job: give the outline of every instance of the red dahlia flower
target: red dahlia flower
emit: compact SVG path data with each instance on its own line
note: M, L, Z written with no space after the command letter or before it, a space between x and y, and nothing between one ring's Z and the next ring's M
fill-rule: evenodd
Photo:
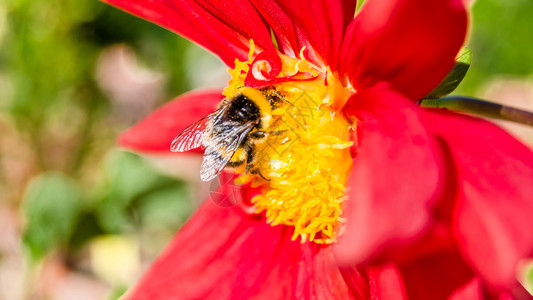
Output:
M109 3L185 36L218 55L230 68L232 78L224 91L195 92L184 95L164 106L121 136L121 145L143 152L168 153L170 142L178 132L214 111L219 101L248 93L273 101L273 95L284 100L268 109L264 141L253 145L256 156L253 161L237 149L234 157L243 156L255 172L236 168L244 197L242 202L232 208L223 208L210 201L205 202L179 233L143 278L128 294L129 299L353 299L482 299L488 297L528 297L515 278L518 262L533 255L533 184L533 152L509 135L487 121L445 111L420 108L414 103L434 88L450 69L465 37L467 19L464 4L459 0L368 0L354 18L356 1L299 1L255 0L224 1L216 0L105 0Z

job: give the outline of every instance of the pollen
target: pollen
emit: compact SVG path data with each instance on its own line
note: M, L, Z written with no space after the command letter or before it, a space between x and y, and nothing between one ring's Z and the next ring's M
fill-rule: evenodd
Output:
M272 110L272 120L267 132L266 140L255 145L255 158L250 172L244 172L235 182L239 184L248 183L261 189L261 193L250 200L257 214L265 214L267 221L273 226L282 225L294 227L292 240L308 241L320 244L330 244L335 242L343 225L342 207L345 201L345 185L352 162L349 147L353 144L349 140L350 132L353 128L338 109L354 91L344 90L332 72L315 66L304 58L302 53L298 59L279 54L283 65L279 77L288 77L303 71L312 76L312 80L296 81L286 81L269 86L268 89L274 89L277 95L283 98L282 104ZM229 71L232 77L224 92L226 96L231 95L244 86L244 80L251 67L253 54L247 62L235 61L235 68Z

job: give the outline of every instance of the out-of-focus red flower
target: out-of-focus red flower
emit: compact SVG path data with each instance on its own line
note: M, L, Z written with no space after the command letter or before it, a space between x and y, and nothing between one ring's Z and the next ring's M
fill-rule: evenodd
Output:
M346 200L342 215L347 220L338 243L331 245L292 241L293 226L267 224L265 215L249 213L244 204L224 209L208 201L198 210L141 280L128 294L129 299L409 299L483 299L489 297L525 298L527 294L515 279L518 261L533 255L533 184L533 153L510 135L486 121L445 111L422 109L413 103L434 88L450 69L465 37L467 18L463 1L456 0L368 0L354 18L356 1L310 1L240 0L236 1L122 0L104 0L111 4L187 37L216 54L230 67L235 67L235 60L248 61L250 38L255 42L256 52L298 58L302 49L309 62L325 71L325 78L333 73L344 88L353 91L348 99L333 104L349 119L357 120L351 150L353 165L346 183ZM142 152L169 153L169 142L183 129L211 112L223 97L219 91L187 93L159 109L120 137L120 145ZM266 78L279 79L276 74L263 74Z

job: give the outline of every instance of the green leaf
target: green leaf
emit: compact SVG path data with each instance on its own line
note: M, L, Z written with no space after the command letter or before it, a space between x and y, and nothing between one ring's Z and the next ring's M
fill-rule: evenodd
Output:
M175 187L184 184L174 179L170 178L161 175L140 157L132 153L126 152L112 152L106 164L108 181L106 189L101 201L97 205L97 216L99 224L105 232L115 234L123 232L134 227L138 220L138 209L137 205L143 201L138 201L153 193ZM183 192L178 191L176 196L178 200L180 196Z
M81 209L81 203L80 194L75 183L65 176L57 173L46 173L32 181L25 193L23 205L23 212L27 220L23 236L23 241L30 251L31 257L36 260L40 259L44 255L58 246L65 244L69 237L76 222Z
M357 0L356 9L356 13L359 12L359 11L364 3L366 1L364 0L359 0L358 2Z
M438 86L425 97L425 99L438 99L443 97L449 94L455 90L464 78L471 64L472 54L469 48L463 47L456 58L456 62L452 69Z
M119 286L118 287L114 287L107 299L108 300L117 300L121 298L127 291L128 289L127 287Z
M167 228L175 230L181 225L182 225L193 210L189 197L189 192L184 183L175 182L177 183L150 193L145 196L138 199L135 203L138 207L139 216L142 221L144 226L159 228Z
M531 293L533 296L533 263L531 263L527 271L526 276L526 286L525 286L529 293Z

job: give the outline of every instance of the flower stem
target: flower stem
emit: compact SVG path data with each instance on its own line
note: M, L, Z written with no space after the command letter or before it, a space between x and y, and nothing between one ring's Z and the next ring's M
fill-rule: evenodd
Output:
M422 107L431 108L443 108L455 111L469 114L514 122L531 126L533 126L533 113L523 110L492 102L475 98L463 96L449 96L438 99L423 99L418 102Z

